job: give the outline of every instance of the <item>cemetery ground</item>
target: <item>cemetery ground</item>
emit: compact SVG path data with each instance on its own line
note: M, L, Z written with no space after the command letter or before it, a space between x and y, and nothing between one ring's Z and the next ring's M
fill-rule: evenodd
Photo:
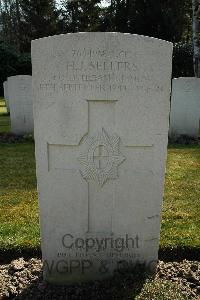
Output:
M0 127L0 132L9 132L10 128L10 121L9 117L7 113L7 108L6 108L4 99L0 97L0 115L4 117L1 118Z
M147 282L143 285L145 279L136 274L137 280L130 274L123 274L117 275L110 281L98 283L80 285L76 287L58 289L52 286L51 296L57 293L61 293L58 299L64 299L62 292L74 295L71 299L190 299L197 299L200 292L200 265L199 261L200 241L200 207L199 203L200 197L200 145L185 145L173 144L169 145L167 162L160 245L160 259L166 261L159 264L156 280ZM22 298L15 299L28 299L35 292L38 297L42 295L47 288L46 284L41 282L41 262L37 258L31 259L29 258L40 256L40 240L36 183L34 148L34 142L31 138L16 139L8 135L10 125L3 99L0 99L0 134L1 140L0 149L0 259L2 264L0 268L0 291L0 299L12 299L20 292ZM21 275L21 285L15 283ZM21 259L10 261L23 256L25 260ZM189 260L181 260L185 257ZM15 280L13 282L10 273Z

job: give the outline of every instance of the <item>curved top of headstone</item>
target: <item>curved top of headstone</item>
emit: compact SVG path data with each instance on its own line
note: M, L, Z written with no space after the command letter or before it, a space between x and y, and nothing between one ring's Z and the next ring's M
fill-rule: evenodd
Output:
M176 77L178 78L173 78L173 80L188 80L186 81L191 80L200 80L200 78L194 77Z
M32 77L31 75L14 75L16 76L11 76L6 79L8 80L20 79L24 79Z
M159 122L154 126L149 126L150 122L149 104L152 108L152 116L158 114L157 120L161 120L161 116L168 110L169 104L169 94L171 83L171 69L172 43L154 38L139 35L135 35L123 33L105 32L88 32L84 33L74 33L58 35L33 41L32 46L33 79L34 95L35 102L40 102L40 111L35 111L35 117L43 109L48 109L49 113L53 114L53 110L62 111L63 119L65 124L65 116L63 111L65 108L67 115L71 109L70 120L73 120L74 115L79 115L79 122L83 122L78 108L75 108L80 102L83 106L80 111L87 110L88 101L96 99L101 100L118 101L118 108L124 102L134 105L134 103L144 103L138 106L138 113L133 120L131 113L128 120L123 120L126 124L126 132L127 140L135 140L142 142L142 136L149 137L150 141L150 134L139 134L137 129L134 134L129 128L132 121L135 128L145 128L143 120L146 115L147 126L152 133L158 126L162 132ZM77 122L77 134L66 138L68 143L77 144L87 131L88 121L86 120L84 125ZM155 108L157 103L163 102L163 112L157 113ZM140 108L145 105L145 112ZM60 103L65 103L64 109ZM67 105L65 98L69 99ZM137 125L141 122L141 126Z
M193 88L194 89L200 90L200 78L194 77L181 77L177 78L173 78L172 83L174 87L175 85L179 87L179 90L175 91L179 93L184 93L186 91L190 90L192 92ZM175 90L174 92L172 88L172 94L174 94Z
M155 42L166 45L167 44L171 45L172 48L173 43L172 43L168 41L152 37L141 35L128 33L114 32L78 32L76 33L72 33L62 34L51 36L41 38L33 40L32 39L32 44L33 44L44 41L45 42L48 40L54 40L54 41L63 39L68 38L73 39L71 38L77 39L82 38L85 36L86 38L90 38L94 39L95 37L99 38L106 37L104 38L116 37L114 38L118 37L126 39L126 38L130 39L139 40L144 39L142 40L147 40L150 42Z

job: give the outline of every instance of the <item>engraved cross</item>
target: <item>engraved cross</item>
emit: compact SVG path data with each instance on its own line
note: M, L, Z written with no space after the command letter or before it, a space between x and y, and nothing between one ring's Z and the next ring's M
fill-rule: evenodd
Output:
M100 145L95 149L93 157L95 163L98 168L98 169L102 169L106 167L108 160L109 156L108 152L105 147L104 145Z
M117 100L96 100L87 100L88 104L88 131L79 144L64 145L62 144L48 144L48 167L50 172L53 170L65 170L72 175L67 178L74 178L69 183L76 188L76 184L80 184L80 173L87 182L87 196L88 200L87 205L88 214L87 217L86 232L92 234L107 234L110 236L114 231L115 203L116 196L115 193L116 180L120 181L118 170L120 166L125 160L133 157L133 150L136 150L136 157L138 154L137 147L140 152L152 147L154 145L135 145L131 143L123 145L120 141L120 137L115 133L116 115L116 106ZM126 163L125 170L126 171L129 167ZM135 158L134 162L137 163Z

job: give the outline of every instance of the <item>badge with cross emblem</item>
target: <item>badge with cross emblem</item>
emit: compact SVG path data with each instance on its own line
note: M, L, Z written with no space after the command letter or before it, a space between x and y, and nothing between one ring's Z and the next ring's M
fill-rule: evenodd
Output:
M120 139L117 135L111 136L110 137L103 127L101 132L94 137L89 138L89 148L86 153L81 154L78 160L82 164L81 173L84 179L89 180L94 180L99 183L102 187L106 181L110 179L114 179L118 178L118 167L126 158L120 153L119 149L119 145Z

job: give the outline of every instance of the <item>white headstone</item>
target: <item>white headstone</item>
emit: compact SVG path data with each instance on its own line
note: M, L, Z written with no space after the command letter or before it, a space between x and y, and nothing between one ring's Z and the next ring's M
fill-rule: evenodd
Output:
M197 138L199 133L200 123L200 78L189 77L182 78L172 79L172 91L171 102L170 125L170 134L171 138L180 136L185 135Z
M154 269L157 260L159 240L161 210L166 157L170 100L172 44L158 39L135 35L118 33L97 33L93 32L61 35L35 40L32 45L35 136L36 148L37 175L39 194L42 247L45 277L48 281L62 283L102 278L112 275L113 269L132 267L138 262L145 263L147 269Z
M34 125L33 124L33 109L32 98L33 100L32 93L32 77L28 75L19 75L13 76L8 78L8 91L10 108L11 128L11 132L17 134L21 134L32 133Z
M10 110L9 105L8 90L8 81L4 81L3 85L4 91L4 95L5 103L7 108L7 112L11 111Z

